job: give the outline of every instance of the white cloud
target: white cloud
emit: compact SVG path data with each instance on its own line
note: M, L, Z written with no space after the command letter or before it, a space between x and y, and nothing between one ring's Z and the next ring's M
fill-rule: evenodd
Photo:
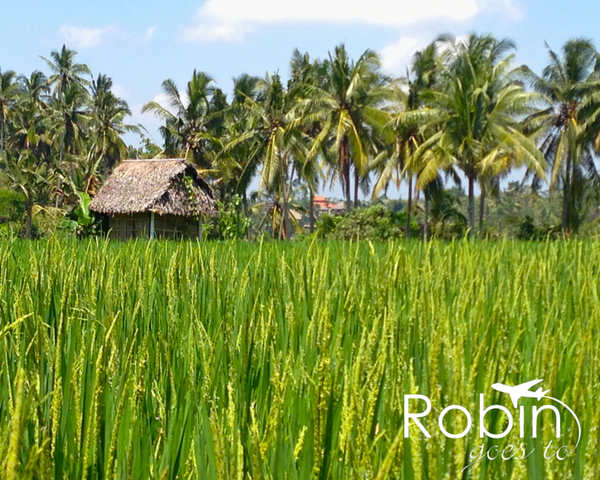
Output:
M405 37L396 42L385 47L380 52L382 65L382 69L386 72L391 74L404 75L406 72L406 68L410 66L411 61L416 51L425 45L425 41L415 38L409 37Z
M151 140L158 145L162 145L162 140L159 133L160 127L164 125L163 119L151 112L142 112L144 104L129 105L132 113L128 123L137 125L140 124L144 126L146 130L143 135L147 136L150 135ZM177 110L170 104L168 95L164 93L158 93L152 100L156 102L168 111L175 115ZM184 106L189 105L189 98L186 92L180 92Z
M171 111L172 113L174 112L173 108L170 104L168 95L164 93L161 93L156 95L153 99L153 101L157 103L167 110Z
M128 94L127 90L122 85L114 84L112 87L112 92L115 96L120 98L125 99L127 98Z
M108 34L114 31L115 27L111 25L105 27L95 28L89 28L73 26L65 24L60 29L60 34L67 45L79 48L88 48L98 46L104 41Z
M463 21L471 19L482 12L502 11L511 18L518 18L520 10L512 0L370 0L367 4L362 0L209 0L198 9L195 25L183 27L182 41L212 42L216 41L231 42L242 42L246 34L256 26L277 23L308 22L358 24L365 24L394 27L414 25L430 20Z
M249 30L247 26L237 23L228 23L220 22L215 24L205 23L201 23L195 26L183 28L182 40L185 42L195 42L206 43L215 42L238 43L242 43Z
M199 15L224 21L239 22L245 21L267 23L286 21L352 22L367 23L381 25L407 25L430 18L444 17L459 21L478 14L479 6L476 0L422 0L418 2L411 0L371 0L367 6L363 0L290 0L286 1L276 0L255 0L251 2L244 0L209 0L200 8Z
M407 72L411 68L414 55L428 46L431 42L435 41L436 37L423 38L407 37L401 37L397 42L387 45L379 51L382 70L386 73L394 75L405 76ZM469 35L460 35L455 37L456 42L463 43L468 40ZM438 44L438 52L442 52L449 47L442 44Z
M130 109L132 113L128 118L126 123L134 125L142 125L147 130L142 132L146 136L150 135L151 141L161 143L159 129L163 121L151 113L142 113L143 104L136 104L134 105L130 105ZM135 134L128 133L127 136L128 137L127 142L136 145L138 144L139 137Z
M177 109L170 103L169 96L165 93L160 93L155 96L152 100L160 105L165 109L174 114L176 114ZM186 92L180 90L180 94L181 100L185 108L189 103L189 98Z
M156 26L152 26L147 30L144 37L145 41L150 41L148 40L152 39L156 32L157 28Z
M523 10L520 5L516 3L512 0L487 0L485 7L486 12L497 14L499 13L507 17L512 20L521 20L524 18L524 14Z

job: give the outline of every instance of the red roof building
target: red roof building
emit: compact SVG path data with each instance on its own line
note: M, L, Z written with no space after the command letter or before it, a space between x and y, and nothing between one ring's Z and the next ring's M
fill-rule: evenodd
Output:
M345 209L343 208L343 202L335 203L330 202L327 198L323 196L315 195L314 198L314 204L317 209L321 212L325 212L338 211L340 210L340 204L341 206L341 210Z

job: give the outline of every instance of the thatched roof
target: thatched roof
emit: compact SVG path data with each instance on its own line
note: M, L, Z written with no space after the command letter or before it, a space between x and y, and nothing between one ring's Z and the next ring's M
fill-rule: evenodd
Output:
M154 212L158 214L170 214L184 216L191 216L195 214L208 215L215 215L217 211L210 188L200 177L195 167L189 164L183 159L167 159L163 160L125 160L113 171L91 203L90 209L95 212L112 215L117 214L129 214L147 212ZM194 202L192 202L184 181L186 175L193 180L192 186Z

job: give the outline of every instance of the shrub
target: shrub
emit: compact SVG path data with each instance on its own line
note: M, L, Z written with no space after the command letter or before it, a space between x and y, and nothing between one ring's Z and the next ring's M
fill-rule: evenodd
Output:
M25 212L25 203L23 195L5 188L0 188L0 223L14 222L22 220Z
M207 238L223 240L240 240L246 238L250 224L250 220L244 213L242 207L242 201L239 195L235 195L231 200L223 202L216 201L219 212L219 217L211 223L206 226L205 233Z
M318 237L339 240L386 240L403 238L406 220L406 214L393 212L381 204L364 208L356 209L348 214L335 216L329 215L324 215L317 221L316 232ZM411 228L411 236L419 237L419 224L412 221Z

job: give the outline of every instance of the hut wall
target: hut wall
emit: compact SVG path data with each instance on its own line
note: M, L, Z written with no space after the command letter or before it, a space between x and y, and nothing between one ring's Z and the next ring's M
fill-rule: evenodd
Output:
M199 222L193 218L173 215L157 215L155 217L155 237L158 239L179 239L184 238L191 239L195 239L199 238Z
M115 215L110 218L109 224L110 232L109 236L111 239L124 240L140 238L141 239L148 239L149 237L151 218L151 212L128 215ZM181 238L195 239L199 239L199 222L193 218L171 215L160 215L156 214L154 224L155 238L160 239L183 239Z
M150 213L138 213L140 214L124 215L115 215L110 217L109 224L110 231L109 236L111 239L124 240L140 238L141 239L145 239L149 238L150 217Z

